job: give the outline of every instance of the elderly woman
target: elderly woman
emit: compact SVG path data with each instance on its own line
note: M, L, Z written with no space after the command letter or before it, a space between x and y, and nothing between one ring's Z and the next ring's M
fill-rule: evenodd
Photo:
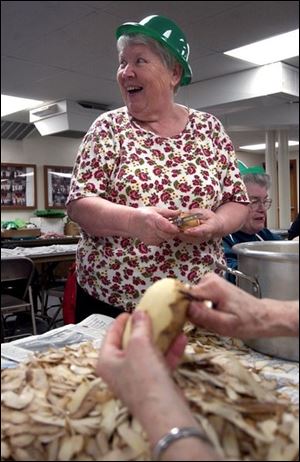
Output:
M138 23L125 23L116 30L119 64L117 79L125 103L124 107L102 114L94 123L84 138L76 160L67 204L69 216L82 227L82 234L77 253L77 297L76 318L77 322L95 312L115 317L122 311L132 311L143 292L155 281L163 277L173 277L192 284L198 283L204 274L215 269L215 262L224 263L221 237L239 229L247 215L248 197L238 169L233 147L220 122L212 115L194 110L175 103L174 95L179 86L190 84L191 70L188 63L189 47L184 35L175 23L161 16L150 16ZM169 220L178 216L180 212L201 213L201 225L183 231Z
M264 173L247 173L242 175L242 178L246 187L250 202L248 205L248 215L242 227L236 232L223 237L223 245L227 266L232 269L238 269L238 258L232 249L234 245L245 242L262 241L268 241L283 240L280 236L272 232L266 227L267 211L272 206L272 199L267 195L271 184L271 180L269 175ZM230 282L235 283L235 276L228 273L227 278Z

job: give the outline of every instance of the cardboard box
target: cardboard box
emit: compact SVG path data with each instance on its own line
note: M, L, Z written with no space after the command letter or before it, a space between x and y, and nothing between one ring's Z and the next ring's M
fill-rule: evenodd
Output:
M41 230L37 228L33 229L29 229L26 228L22 229L13 229L5 230L1 231L1 238L8 238L6 239L12 238L16 239L17 238L21 238L19 239L26 238L32 238L39 237L41 234Z

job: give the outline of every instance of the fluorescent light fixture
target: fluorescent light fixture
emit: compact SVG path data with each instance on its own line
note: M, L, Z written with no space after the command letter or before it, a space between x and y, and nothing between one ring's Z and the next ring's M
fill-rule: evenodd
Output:
M252 151L257 150L264 150L266 146L265 142L260 144L256 144L250 145L240 146L239 149ZM296 146L300 144L298 143L300 142L291 140L289 141L288 142L288 146ZM275 145L276 148L278 148L278 142L276 142Z
M1 117L5 116L9 114L28 109L32 108L44 103L43 101L36 100L10 96L8 95L2 95L1 93Z
M299 56L299 29L298 29L285 33L241 47L225 52L224 54L243 60L259 65L263 65L284 60L295 56Z
M51 171L50 170L49 174L60 177L67 178L71 178L72 176L72 174L70 173L63 173Z

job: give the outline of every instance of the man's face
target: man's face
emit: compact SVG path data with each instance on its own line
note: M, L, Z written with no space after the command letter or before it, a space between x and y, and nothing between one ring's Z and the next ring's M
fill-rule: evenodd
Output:
M269 207L268 201L269 200L267 187L263 187L256 184L249 183L245 185L251 202L248 206L249 212L248 217L242 229L242 230L248 234L253 234L257 233L263 229L266 225L266 212Z

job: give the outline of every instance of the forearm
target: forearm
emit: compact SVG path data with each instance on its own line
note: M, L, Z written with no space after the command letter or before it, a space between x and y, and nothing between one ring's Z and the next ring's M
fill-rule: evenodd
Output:
M241 203L233 202L228 202L228 203L221 205L215 212L218 217L222 222L223 226L222 237L234 232L240 229L243 225L248 215L248 209L246 205Z
M130 216L137 211L131 207L130 207L112 203L104 199L97 197L87 197L70 202L67 208L69 217L74 221L79 224L84 231L95 236L122 236L127 237L131 236L130 227Z
M136 411L136 416L146 432L152 449L163 436L169 433L170 430L175 427L195 427L202 431L189 409L183 397L176 389L174 384L174 387L166 389L167 393L162 398L162 390L165 389L160 387L158 394L153 389L150 395L146 395L143 403ZM179 440L173 443L163 452L161 460L175 461L194 460L219 460L215 452L208 443L192 437Z
M263 322L262 327L263 330L262 335L269 336L299 336L299 301L286 301L270 299L265 298L265 299L260 300L265 308L266 315Z

